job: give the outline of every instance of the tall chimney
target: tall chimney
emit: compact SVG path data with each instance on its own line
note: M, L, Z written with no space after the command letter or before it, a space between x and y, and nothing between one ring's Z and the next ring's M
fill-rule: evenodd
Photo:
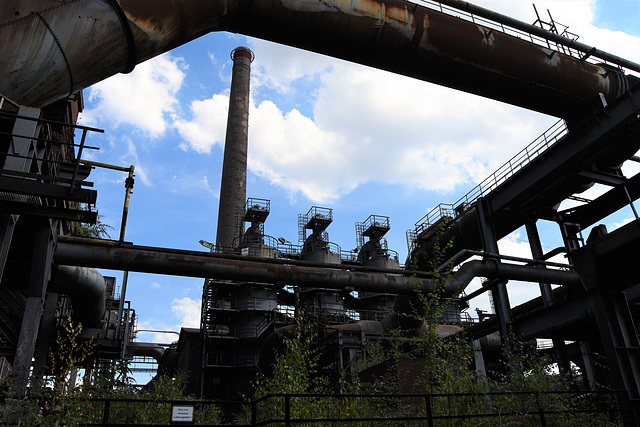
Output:
M219 251L229 250L235 238L239 236L238 215L244 207L246 198L246 181L247 159L249 100L250 72L250 65L254 58L253 52L248 47L238 47L231 52L233 66L223 163L218 218L216 245Z

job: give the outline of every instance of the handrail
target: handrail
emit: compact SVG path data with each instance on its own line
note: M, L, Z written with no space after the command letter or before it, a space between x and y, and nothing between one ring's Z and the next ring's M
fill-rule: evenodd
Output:
M568 131L564 120L559 120L548 129L489 176L452 204L441 203L430 211L415 224L416 235L418 235L441 221L445 216L454 219L461 215L466 209L480 198L487 195L510 178L566 135Z
M591 63L609 63L614 64L621 68L626 68L633 71L640 72L640 64L625 59L577 41L578 36L567 31L567 26L554 21L554 25L559 25L565 28L562 35L498 13L460 0L412 0L407 3L419 4L436 11L487 27L492 31L496 30L518 38L527 40L537 45L551 49L569 56L576 57L583 61ZM551 46L553 42L555 49Z

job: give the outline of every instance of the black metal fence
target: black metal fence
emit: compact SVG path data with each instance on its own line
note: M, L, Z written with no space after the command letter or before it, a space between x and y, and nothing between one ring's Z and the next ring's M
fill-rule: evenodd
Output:
M622 425L630 408L625 406L624 394L616 392L537 392L432 394L272 394L249 402L201 400L186 401L122 399L91 399L91 416L84 425L196 424L201 425L290 426L294 425L319 426L348 424L354 426L462 426L484 424L506 424L539 426L562 425Z

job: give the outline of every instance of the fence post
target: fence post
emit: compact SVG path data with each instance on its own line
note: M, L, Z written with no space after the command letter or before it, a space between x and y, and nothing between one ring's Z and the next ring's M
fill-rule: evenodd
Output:
M251 405L251 425L255 427L257 424L257 404L255 400L252 400Z
M434 426L432 409L431 402L430 394L426 394L428 395L425 395L425 404L427 413L428 421L428 425L429 427L433 427Z
M103 426L107 426L108 425L108 421L110 409L110 406L111 400L105 400L104 403L103 421L102 424Z
M540 391L536 392L536 401L540 418L540 424L542 427L546 427L547 426L545 417L544 412L540 398Z
M286 393L285 398L285 427L289 427L291 426L290 409L290 395Z

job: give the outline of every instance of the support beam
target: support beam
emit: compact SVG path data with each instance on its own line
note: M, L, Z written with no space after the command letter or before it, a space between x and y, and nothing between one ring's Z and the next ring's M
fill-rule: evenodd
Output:
M501 338L508 352L510 352L510 323L512 319L511 313L511 309L506 286L507 281L502 281L490 290L495 310L496 317ZM497 254L499 253L496 236L492 220L492 213L489 207L488 201L482 196L477 203L479 227L484 250L488 252Z
M12 376L14 383L12 394L19 397L26 393L32 359L34 355L44 301L46 286L49 281L57 233L58 220L47 220L45 221L37 221L35 225L37 228L34 239L32 261L32 269L29 280L26 305L14 360Z

